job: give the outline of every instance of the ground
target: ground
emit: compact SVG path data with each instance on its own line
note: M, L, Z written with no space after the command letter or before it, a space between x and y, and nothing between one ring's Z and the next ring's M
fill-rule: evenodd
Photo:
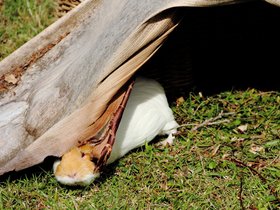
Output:
M133 151L117 162L105 168L101 178L91 185L84 188L70 188L59 184L55 179L52 172L52 159L48 159L45 163L23 171L10 174L0 177L0 209L146 209L280 209L280 92L273 90L265 91L254 88L239 90L223 91L215 94L204 96L204 92L194 91L172 103L172 109L180 126L173 146L165 147L159 147L156 143L159 139ZM6 0L0 2L1 11L0 16L0 60L5 57L56 19L56 3L50 0L44 1L35 0L23 1Z

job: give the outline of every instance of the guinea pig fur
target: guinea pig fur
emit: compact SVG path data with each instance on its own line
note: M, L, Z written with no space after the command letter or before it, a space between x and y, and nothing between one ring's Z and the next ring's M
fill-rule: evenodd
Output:
M109 159L106 164L110 164L123 156L133 149L137 148L154 139L158 135L169 135L162 143L164 145L173 143L174 136L172 134L176 133L178 125L174 118L172 111L169 106L163 87L158 82L154 80L141 77L137 77L123 114L119 127L116 134L116 139ZM60 183L68 185L88 185L100 175L94 173L94 163L81 155L77 149L74 149L62 156L62 160L54 163L54 173L56 178Z
M172 144L174 138L172 134L177 132L178 125L174 119L173 113L168 104L166 96L163 88L157 81L141 77L138 77L136 80L122 117L119 127L117 131L115 144L113 145L113 149L107 164L109 164L120 158L133 149L143 145L147 142L149 142L154 139L158 135L168 135L168 138L161 144Z

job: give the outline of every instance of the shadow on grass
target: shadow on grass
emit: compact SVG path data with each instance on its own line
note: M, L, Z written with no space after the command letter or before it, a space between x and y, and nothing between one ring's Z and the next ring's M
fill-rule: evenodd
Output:
M47 157L43 162L39 164L19 171L15 171L9 172L5 174L0 177L0 184L3 184L7 182L11 183L12 181L23 180L27 179L28 180L32 180L33 177L40 177L42 176L47 178L48 179L52 177L54 178L53 171L53 165L54 161L58 159L57 157ZM101 171L101 176L94 181L93 185L100 187L98 186L100 186L109 179L113 176L115 176L116 170L116 168L120 166L120 159L108 165L105 165ZM162 147L157 144L164 139L162 136L158 136L150 143L154 145L159 149ZM132 153L137 153L137 152L145 150L145 145L140 147L136 148L125 155L126 156ZM73 186L69 186L63 185L61 184L62 187L66 189L83 189L86 187ZM88 186L92 188L92 184Z
M53 170L53 162L59 158L53 157L47 157L43 162L39 164L19 171L15 171L9 172L1 176L0 183L1 184L6 183L4 182L9 182L26 179L30 180L34 177L38 177L43 176L50 177L50 174L54 179ZM94 181L94 185L100 186L103 183L108 179L115 174L116 168L119 164L119 160L118 160L113 163L109 165L104 166L101 172L101 176ZM86 187L72 186L61 185L63 184L60 185L68 189L82 189ZM136 151L132 151L130 152L134 152Z
M18 171L12 171L5 174L1 176L0 182L11 181L23 179L31 179L35 174L35 176L44 174L48 172L48 171L52 171L52 167L53 163L56 158L54 157L47 157L43 163Z

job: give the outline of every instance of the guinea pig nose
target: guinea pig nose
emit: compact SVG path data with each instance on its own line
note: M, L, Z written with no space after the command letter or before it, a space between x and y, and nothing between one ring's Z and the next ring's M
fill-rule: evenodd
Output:
M71 178L72 178L76 177L77 173L76 172L69 175L67 175Z

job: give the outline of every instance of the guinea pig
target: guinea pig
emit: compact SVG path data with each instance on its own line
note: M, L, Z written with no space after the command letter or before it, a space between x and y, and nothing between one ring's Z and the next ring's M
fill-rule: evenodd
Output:
M99 172L94 172L96 167L94 162L92 162L89 155L85 155L84 148L79 147L75 147L63 155L61 160L57 161L54 162L53 167L56 179L61 183L67 185L85 186L90 184L94 180L100 176Z
M158 135L168 135L168 137L160 143L163 145L167 144L172 145L174 138L173 134L177 132L178 125L174 118L173 113L169 106L163 87L156 81L151 79L141 77L137 77L121 119L116 135L116 139L109 158L106 164L109 164L122 157L130 151L138 147L143 146L146 142L150 142L152 140ZM55 162L53 168L56 179L61 183L67 185L88 185L94 181L99 176L99 172L94 171L95 165L86 154L88 153L82 150L88 149L88 146L83 148L74 148L64 155L63 155L61 160Z

